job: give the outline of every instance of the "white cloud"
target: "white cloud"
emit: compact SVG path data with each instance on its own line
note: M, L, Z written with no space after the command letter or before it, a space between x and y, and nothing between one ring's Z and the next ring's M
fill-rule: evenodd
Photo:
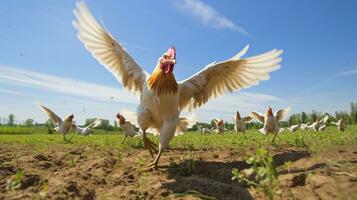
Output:
M15 95L22 95L22 93L12 90L2 89L0 89L0 93L3 93Z
M336 77L341 77L353 75L357 74L357 69L352 69L354 70L350 70L342 72L337 74Z
M232 21L223 16L219 13L212 7L206 4L199 0L178 0L180 1L175 1L175 4L179 9L194 15L196 17L204 24L214 28L221 29L228 29L234 31L236 31L245 35L249 35L249 34L246 30L241 27L237 25Z
M109 101L115 101L132 104L138 102L138 98L136 96L124 91L124 89L115 88L98 84L95 84L79 80L72 79L55 76L16 68L0 65L0 82L1 78L3 82L12 83L28 87L43 89L48 91L60 93L70 95L85 97L95 100Z

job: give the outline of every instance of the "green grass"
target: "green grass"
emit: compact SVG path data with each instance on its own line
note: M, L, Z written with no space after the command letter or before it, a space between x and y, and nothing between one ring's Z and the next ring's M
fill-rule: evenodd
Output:
M61 134L47 134L47 128L4 127L0 127L0 144L24 144L35 145L39 147L48 147L49 145L62 144L69 147L76 146L89 145L103 147L109 147L121 149L128 148L142 148L141 137L129 138L126 143L122 143L124 136L119 132L112 132L96 131L93 135L84 137L76 134L70 143L66 145ZM188 132L183 135L174 137L170 144L171 148L199 149L226 148L240 149L261 147L267 145L266 137L255 130L250 130L243 134L239 134L228 132L222 135L212 134L201 134L194 132ZM298 131L294 133L284 132L277 136L274 146L279 147L289 146L307 148L311 150L316 150L331 146L352 145L357 144L357 126L349 126L346 131L342 133L338 133L336 127L328 127L326 131L316 133L312 131ZM159 140L158 136L149 136L157 144Z

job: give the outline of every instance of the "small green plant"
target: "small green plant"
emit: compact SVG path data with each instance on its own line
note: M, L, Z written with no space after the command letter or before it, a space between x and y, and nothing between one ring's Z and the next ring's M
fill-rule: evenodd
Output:
M41 191L39 193L39 199L42 200L46 199L47 187L47 183L46 181L42 181L41 184Z
M21 182L25 174L23 170L18 171L13 177L12 177L7 181L6 190L9 191L15 190L21 187Z
M72 167L74 167L77 163L78 161L74 159L72 159L68 161L68 164Z
M187 156L186 157L183 162L183 165L181 169L180 173L185 176L189 176L193 173L196 168L198 164L198 162L199 161L195 160L195 156L194 152L190 151L189 151Z
M241 171L235 168L233 169L232 173L233 175L232 180L237 180L242 183L257 187L270 199L274 199L274 196L282 194L281 192L278 180L278 173L276 169L272 163L273 159L271 155L269 154L267 150L263 149L256 149L256 155L252 156L245 159L246 162L252 166L248 169L246 169Z
M119 152L117 155L117 162L120 163L122 162L124 155L123 157L123 153Z
M148 178L148 174L146 172L142 172L139 178L137 183L137 187L141 188L147 185L146 184Z
M284 164L284 167L287 169L289 174L290 174L291 167L293 163L292 161L291 163L290 159L288 162L287 160Z

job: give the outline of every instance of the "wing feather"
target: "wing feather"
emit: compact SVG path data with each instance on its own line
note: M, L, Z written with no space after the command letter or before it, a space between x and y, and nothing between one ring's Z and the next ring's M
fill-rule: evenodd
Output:
M87 126L86 128L95 128L99 126L101 126L99 125L103 122L102 121L101 119L96 119L96 120Z
M262 123L264 123L264 115L256 111L255 111L251 112L251 113L250 117L257 120Z
M289 107L285 109L281 109L277 110L275 114L273 115L275 116L277 121L281 121L282 120L286 117L287 117L287 116L291 109L291 107Z
M83 1L77 2L77 8L73 11L76 19L72 22L78 32L77 36L94 58L116 77L117 80L123 84L124 88L137 93L141 92L144 84L148 75L134 60L128 53L124 47L112 37L112 35L101 26L92 15Z
M279 62L283 59L279 58L283 51L275 49L266 53L254 57L241 59L241 57L245 54L249 47L248 44L245 48L230 59L222 62L213 62L191 77L183 81L179 82L179 101L181 110L185 109L190 110L201 106L206 103L209 99L217 97L224 93L238 91L243 88L247 88L259 84L260 81L267 80L270 78L269 73L280 68Z
M42 109L48 116L53 122L57 127L62 121L62 119L52 111L48 108L40 104L38 104Z
M319 121L321 122L319 123L326 124L329 118L329 115L327 115Z
M251 116L247 116L243 118L242 117L243 122L248 123L246 122L250 122L253 118Z

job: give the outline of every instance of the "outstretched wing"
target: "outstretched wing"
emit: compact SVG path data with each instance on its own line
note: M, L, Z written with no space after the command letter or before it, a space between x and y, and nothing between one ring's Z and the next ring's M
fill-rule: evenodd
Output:
M326 124L329 118L329 115L327 115L319 121L321 122L319 123Z
M38 104L42 109L45 112L55 125L56 126L58 126L62 121L62 119L52 111L48 108L40 104Z
M276 119L278 122L282 120L286 117L289 112L291 108L289 107L285 109L281 109L277 110L275 114L273 115L277 118Z
M245 54L249 47L248 44L244 49L230 59L222 62L215 63L215 62L208 65L199 72L188 79L184 81L179 82L180 109L186 109L190 110L201 106L206 103L210 99L219 96L226 92L230 92L237 91L243 88L247 88L251 86L256 85L262 80L269 80L269 73L280 68L279 64L281 61L280 55L284 51L275 49L269 52L250 58L240 58Z
M252 111L254 112L251 112L251 116L252 118L257 120L261 122L262 123L264 123L264 115L256 111Z
M103 122L102 121L101 119L96 119L96 120L87 126L86 128L95 128L99 126L101 126L99 125Z
M244 123L250 122L253 118L251 116L247 116L243 118L242 119Z
M112 37L110 33L101 26L92 15L83 1L77 2L77 8L73 11L76 18L73 22L74 27L76 28L78 32L77 36L94 58L115 76L117 80L123 84L124 88L139 93L141 92L144 84L148 75L134 60L128 53L123 46Z

